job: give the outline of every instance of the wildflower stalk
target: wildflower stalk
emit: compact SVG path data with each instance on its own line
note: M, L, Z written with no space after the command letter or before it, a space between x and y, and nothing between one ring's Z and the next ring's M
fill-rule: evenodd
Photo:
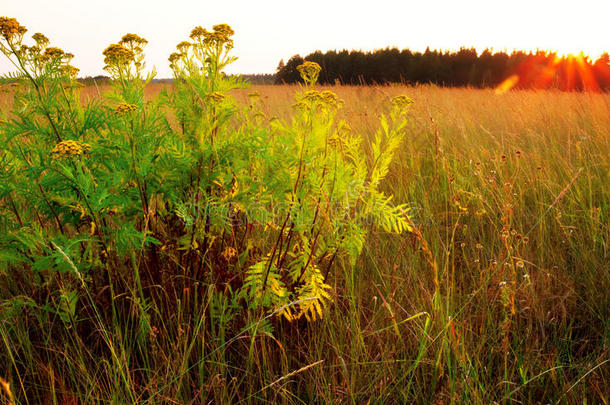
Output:
M37 95L39 103L39 106L43 109L43 113L47 120L51 126L56 137L59 143L62 141L62 138L57 127L50 114L43 100L39 84L32 76L28 70L25 66L23 62L19 52L15 49L11 41L7 41L11 54L14 55L18 62L16 66L28 79L33 85ZM8 59L12 61L11 57Z

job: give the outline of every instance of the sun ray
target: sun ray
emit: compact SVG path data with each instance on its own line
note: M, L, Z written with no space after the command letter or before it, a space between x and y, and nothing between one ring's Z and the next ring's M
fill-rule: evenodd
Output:
M534 87L538 89L546 89L552 85L552 83L556 78L557 69L561 62L561 58L559 58L556 54L552 54L548 56L554 56L549 61L542 69L539 75L536 79L535 85Z
M588 91L592 91L596 92L600 90L599 86L593 74L590 69L585 56L581 53L575 57L577 70L581 81L583 90Z
M513 74L507 78L501 83L496 87L495 92L497 94L503 94L515 87L518 83L519 81L519 77L517 74Z

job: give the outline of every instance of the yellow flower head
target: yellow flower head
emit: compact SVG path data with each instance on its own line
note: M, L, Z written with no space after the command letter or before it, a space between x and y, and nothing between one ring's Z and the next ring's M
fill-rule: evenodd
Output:
M59 48L53 47L48 47L41 56L41 60L45 62L46 62L59 59L65 56L70 56L70 54L66 54L64 51Z
M414 103L413 99L405 95L398 95L400 96L393 97L392 100L392 104L394 108L400 111L404 112L408 109L410 105Z
M181 41L176 47L179 52L182 53L186 52L192 45L190 42L186 41Z
M298 70L303 80L308 84L314 84L317 80L321 69L320 65L315 62L306 61L302 64L297 67L297 71Z
M125 65L129 63L134 60L134 54L131 50L120 44L112 44L103 51L103 55L105 56L104 63L108 66L118 66Z
M181 53L175 52L171 54L170 55L168 59L171 65L175 64L183 55Z
M200 26L196 27L191 31L190 38L206 46L215 46L225 44L227 50L233 47L233 40L229 38L234 34L233 28L226 24L219 24L214 26L212 32L208 31Z
M19 51L22 55L26 55L28 57L32 58L40 54L40 48L37 46L32 46L30 47L26 45L21 45Z
M196 40L205 37L205 36L208 32L207 30L200 26L197 26L191 31L190 38L194 40Z
M204 43L211 45L212 44L217 44L228 43L232 42L226 34L222 32L216 31L212 32L207 32L207 33L204 38Z
M10 41L14 39L22 36L27 30L25 27L20 25L18 21L14 18L0 17L0 34L5 40Z
M323 100L321 95L319 91L314 90L310 90L308 91L307 91L303 94L302 99L303 101L316 102L320 102Z
M77 75L80 70L80 69L77 68L69 64L65 64L67 65L62 65L60 69L63 74L69 77L74 79Z
M40 33L35 33L32 37L38 46L43 47L44 47L49 44L49 41L47 37Z
M340 102L337 95L336 94L332 92L327 90L322 92L321 95L322 98L326 104L333 107L337 106Z
M79 141L69 140L65 140L67 141L62 141L55 145L55 146L51 152L52 158L56 160L61 160L66 159L72 157L82 156L90 151L90 145L83 143Z
M147 40L135 34L130 33L126 34L125 34L119 42L120 45L127 46L140 46L140 47L145 45L149 42Z
M213 30L226 36L227 38L233 35L234 35L234 30L227 24L219 24L213 26Z
M312 106L318 106L325 107L338 108L342 106L343 101L339 99L335 93L328 91L319 92L315 90L309 90L302 94L299 98L299 102L303 102L305 105Z
M115 108L114 113L117 115L123 115L137 110L137 106L130 104L122 102Z

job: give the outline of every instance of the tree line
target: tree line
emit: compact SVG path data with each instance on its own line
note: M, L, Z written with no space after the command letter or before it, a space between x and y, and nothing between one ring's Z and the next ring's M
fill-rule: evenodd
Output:
M275 83L295 83L301 81L296 67L306 60L318 63L322 68L319 79L321 84L385 84L389 83L420 84L426 83L454 87L466 86L479 88L499 86L508 81L511 87L526 89L556 88L563 90L610 90L610 58L607 52L595 60L581 54L577 55L560 56L555 53L539 50L535 52L514 51L510 53L485 50L479 54L474 48L462 48L457 51L441 51L428 49L424 52L414 52L407 49L387 48L368 52L349 50L323 52L317 51L303 57L296 55L290 58L285 64L282 59L277 68Z

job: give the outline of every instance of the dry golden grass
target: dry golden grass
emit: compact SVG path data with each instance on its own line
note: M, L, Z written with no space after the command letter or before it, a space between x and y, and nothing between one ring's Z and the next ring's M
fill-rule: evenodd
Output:
M333 91L346 103L339 116L347 120L354 131L368 140L378 126L379 115L388 111L392 97L403 93L416 100L409 113L409 131L383 186L399 203L408 202L418 232L400 238L373 230L354 272L341 275L347 287L339 288L335 303L326 319L308 327L277 325L277 340L262 340L251 347L235 347L236 361L222 359L204 364L211 376L237 370L246 356L258 366L235 385L223 380L205 382L208 391L230 403L246 391L245 402L252 398L279 399L287 403L311 400L326 403L406 403L414 401L429 403L549 403L607 403L609 390L610 260L610 113L610 94L568 93L553 91L513 91L497 95L493 90L408 86L319 86ZM239 105L247 106L249 93L256 90L261 96L263 113L269 118L290 119L297 86L257 86L232 92ZM89 86L82 90L82 101L105 94L108 86ZM155 369L153 380L162 387L175 376L168 370ZM8 112L11 88L7 86L0 95L0 109ZM150 99L172 85L155 83L147 87ZM281 388L276 383L290 377L291 383ZM168 383L169 397L179 398ZM266 393L254 389L261 384Z

